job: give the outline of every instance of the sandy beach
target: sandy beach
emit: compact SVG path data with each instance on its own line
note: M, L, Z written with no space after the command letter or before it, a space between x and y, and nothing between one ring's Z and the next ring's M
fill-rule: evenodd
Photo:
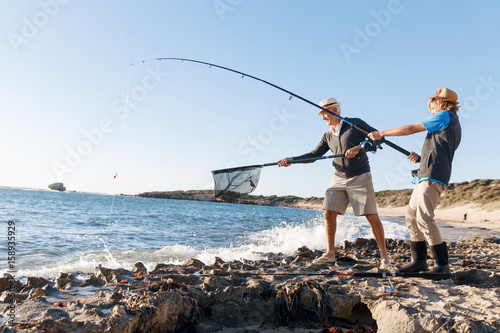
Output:
M500 210L490 210L471 203L468 203L457 207L445 208L438 208L435 212L435 219L438 223L461 227L486 229L500 232ZM404 218L406 211L406 207L396 207L394 208L378 208L378 212L380 216ZM465 220L463 214L467 214Z
M466 203L459 206L443 208L437 208L435 212L435 219L438 224L445 226L450 226L466 228L472 228L484 230L491 230L496 233L500 233L500 208L496 205L482 207L476 204L470 203ZM378 207L378 213L381 217L404 219L407 207ZM298 208L307 209L322 209L322 206L317 204L302 203L296 207ZM349 207L347 211L348 212L352 213L352 209ZM464 218L464 214L467 214L465 220Z

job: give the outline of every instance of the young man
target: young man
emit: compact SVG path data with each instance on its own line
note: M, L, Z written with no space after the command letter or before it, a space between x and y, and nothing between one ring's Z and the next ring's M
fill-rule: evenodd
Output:
M428 102L428 108L432 114L429 118L416 124L403 126L392 129L372 132L368 136L374 140L379 140L386 136L404 136L424 131L428 132L423 145L421 157L413 152L408 157L412 163L417 163L420 158L420 168L412 171L414 187L406 215L406 223L410 232L411 250L412 261L399 269L400 272L410 272L427 271L427 251L426 240L430 247L436 263L431 273L449 273L448 254L446 243L443 242L439 231L434 220L434 211L438 203L442 192L448 184L451 174L453 157L461 139L461 128L457 113L459 108L456 93L448 88L439 88L434 95Z
M316 258L312 263L335 263L335 235L337 225L336 221L338 213L343 216L350 202L356 216L365 216L370 223L380 251L381 261L380 269L385 269L391 265L386 249L384 229L378 215L368 159L366 153L357 147L365 139L365 135L339 118L322 110L318 113L322 118L331 129L323 136L317 147L309 153L294 157L282 158L277 165L287 167L291 165L288 161L322 156L330 150L335 154L345 154L345 158L341 157L333 159L333 164L336 170L330 186L326 191L323 205L327 240L327 250L320 258ZM320 106L335 114L340 115L340 105L335 98L329 98L320 102ZM359 118L344 118L369 131L375 130Z

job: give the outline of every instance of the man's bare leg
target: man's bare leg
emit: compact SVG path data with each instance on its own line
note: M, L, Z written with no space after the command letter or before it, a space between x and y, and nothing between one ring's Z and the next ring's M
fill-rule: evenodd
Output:
M379 218L378 214L369 214L365 215L367 219L371 225L372 231L374 235L379 248L381 259L384 264L390 264L390 260L386 248L385 239L385 235L382 223Z
M328 210L324 210L325 224L325 228L327 239L327 247L326 252L321 256L333 260L335 259L335 237L337 225L336 220L338 213L334 211Z

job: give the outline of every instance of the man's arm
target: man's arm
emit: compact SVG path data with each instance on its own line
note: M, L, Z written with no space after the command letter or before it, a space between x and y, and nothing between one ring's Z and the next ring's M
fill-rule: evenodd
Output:
M368 137L375 141L380 140L384 137L389 136L405 136L420 132L427 131L423 124L420 122L412 125L406 125L391 129L379 131L375 131L368 134Z
M280 167L282 166L287 167L291 165L292 164L288 161L294 160L305 159L315 157L320 157L324 155L329 149L328 144L324 135L321 140L320 142L315 149L308 153L299 156L291 157L287 157L282 159L278 161L278 166ZM297 162L300 163L311 163L315 161L309 161L307 162Z
M421 122L411 125L406 125L391 129L379 131L372 132L368 134L368 137L375 141L381 139L386 136L404 136L425 131L427 131L423 124ZM412 163L416 163L420 160L420 156L413 152L407 157Z

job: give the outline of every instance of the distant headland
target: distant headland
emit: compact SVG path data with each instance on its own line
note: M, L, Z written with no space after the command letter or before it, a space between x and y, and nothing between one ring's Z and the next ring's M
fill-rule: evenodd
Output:
M169 199L221 202L240 204L262 205L306 209L321 209L323 200L323 197L312 197L306 198L290 195L286 196L241 195L237 194L225 195L219 198L215 198L212 190L191 190L187 191L162 191L146 192L135 195L141 197ZM439 207L444 208L456 206L463 204L472 204L489 209L497 210L500 209L500 179L477 179L475 180L455 183L451 183L442 195ZM388 190L376 192L377 203L380 208L388 208L403 207L407 205L409 201L412 189L404 189L400 190Z

